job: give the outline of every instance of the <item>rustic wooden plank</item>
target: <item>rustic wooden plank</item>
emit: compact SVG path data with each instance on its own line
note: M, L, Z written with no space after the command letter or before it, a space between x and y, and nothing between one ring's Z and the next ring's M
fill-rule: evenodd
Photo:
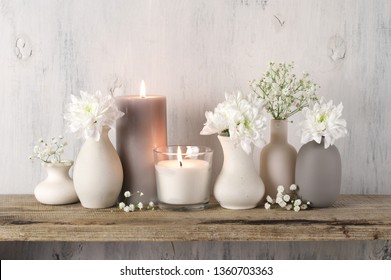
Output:
M324 209L315 209L298 213L290 211L257 209L237 211L223 209L215 202L211 202L208 210L196 212L176 212L157 210L126 213L116 208L100 209L95 210L82 208L80 204L57 206L41 205L30 195L0 195L0 241L62 241L85 242L156 241L283 241L360 240L386 240L391 239L391 196L371 195L341 195L333 207Z

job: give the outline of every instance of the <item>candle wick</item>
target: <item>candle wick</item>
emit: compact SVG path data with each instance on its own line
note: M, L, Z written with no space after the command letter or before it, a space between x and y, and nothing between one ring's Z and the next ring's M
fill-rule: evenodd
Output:
M183 165L182 161L179 161L180 165L181 168Z

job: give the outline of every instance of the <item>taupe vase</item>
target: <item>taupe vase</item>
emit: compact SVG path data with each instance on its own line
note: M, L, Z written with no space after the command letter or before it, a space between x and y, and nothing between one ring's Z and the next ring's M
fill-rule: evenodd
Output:
M334 146L329 146L326 150L324 147L324 141L323 138L320 144L312 141L302 146L299 151L296 164L296 183L299 188L299 194L302 198L311 202L311 206L319 208L331 206L335 201L340 193L341 183L341 158L338 149Z
M262 149L260 157L260 174L265 186L266 194L275 197L277 193L277 185L283 185L287 191L288 191L291 184L295 183L295 169L297 153L296 149L287 142L288 130L288 120L276 120L272 119L270 123L270 142Z

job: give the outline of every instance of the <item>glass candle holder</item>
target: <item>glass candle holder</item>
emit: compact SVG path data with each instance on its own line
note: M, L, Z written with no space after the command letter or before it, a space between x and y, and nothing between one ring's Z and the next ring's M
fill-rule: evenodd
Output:
M154 149L155 172L157 185L157 196L160 209L173 210L200 210L204 209L209 201L210 191L210 180L211 176L213 152L210 148L201 146L164 146Z

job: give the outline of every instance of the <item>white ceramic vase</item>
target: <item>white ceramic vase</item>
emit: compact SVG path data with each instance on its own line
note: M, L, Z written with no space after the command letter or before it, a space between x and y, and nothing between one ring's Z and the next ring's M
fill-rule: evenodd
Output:
M265 189L263 182L256 170L254 165L252 156L245 153L240 146L235 147L229 137L218 136L224 155L224 160L222 169L216 180L214 187L214 195L216 199L223 208L232 209L249 209L257 207L264 195Z
M74 185L77 194L83 207L88 208L107 208L113 206L117 201L122 187L123 177L123 171L120 159L108 136L109 127L104 127L101 134L99 142L91 138L86 140L81 149L75 163L73 175Z
M72 161L64 161L60 163L43 163L42 166L46 169L47 173L47 178L37 185L34 190L34 194L36 198L40 203L52 205L59 205L75 203L79 201L76 193L74 187L72 180L69 175L69 171L73 163Z

